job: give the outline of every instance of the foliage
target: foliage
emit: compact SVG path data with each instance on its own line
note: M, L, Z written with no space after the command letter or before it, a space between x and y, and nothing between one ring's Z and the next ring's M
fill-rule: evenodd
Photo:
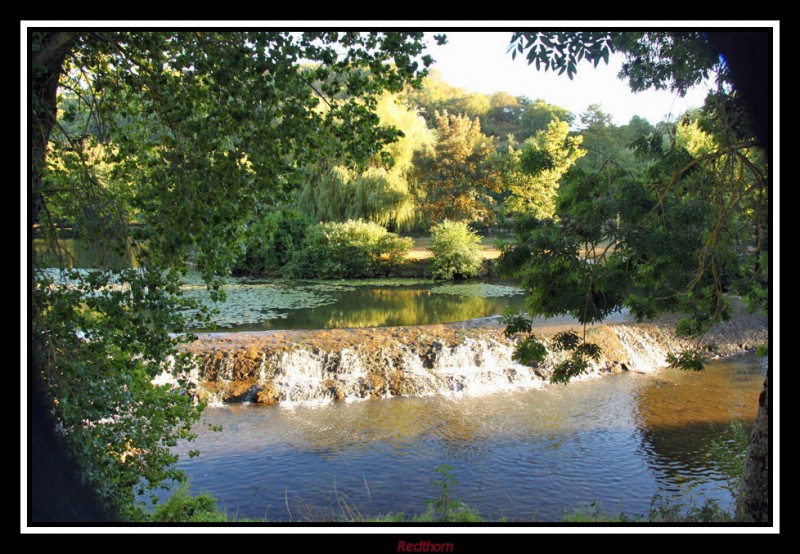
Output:
M458 486L459 482L453 472L455 468L449 465L443 464L434 470L440 477L433 482L439 492L436 498L428 501L429 507L427 512L422 515L421 521L454 522L478 522L482 520L477 511L469 507L459 499L453 497L453 489Z
M501 263L504 269L521 277L522 285L531 293L526 300L526 308L529 313L549 317L565 314L569 314L583 324L598 322L619 309L621 298L617 289L623 268L599 265L587 262L593 253L590 249L582 255L580 238L572 233L572 220L565 218L560 222L520 216L515 220L515 229L518 237L516 244L506 246ZM588 233L598 233L605 223L606 214L597 206L593 212L587 207L586 215L596 219L582 224L580 230L586 229Z
M577 62L583 57L597 64L616 49L626 56L620 74L635 92L646 88L669 89L683 95L688 88L714 76L717 88L708 94L702 111L688 114L676 125L660 125L653 134L636 140L638 153L652 161L644 176L579 180L575 193L558 205L564 234L572 234L580 250L572 248L572 259L583 254L594 269L588 274L577 275L588 300L593 296L599 278L617 272L620 280L602 288L611 293L617 307L627 306L638 319L669 311L688 313L680 329L700 336L716 323L731 317L730 295L744 297L752 309L768 309L770 296L768 273L771 133L768 88L764 87L771 65L771 40L768 32L716 33L699 31L661 32L566 32L514 33L511 46L517 54L528 50L528 62L574 75ZM769 420L765 404L760 406L743 487L747 516L760 521L769 520L771 492L768 487ZM696 369L704 363L696 351L673 357L673 361ZM554 275L571 262L565 257L543 260ZM532 245L521 246L515 260L523 262ZM532 313L551 308L533 301ZM739 66L729 69L727 60L735 60ZM725 55L711 41L724 45ZM575 309L581 300L575 299L569 303ZM580 311L588 316L588 303Z
M507 337L511 337L518 333L529 333L532 329L532 321L523 314L511 311L507 311L501 318L501 322L505 325L504 334Z
M716 461L720 472L726 477L728 488L734 497L738 495L745 464L749 442L749 434L740 421L733 420L728 426L727 432L724 436L711 441L710 453Z
M297 250L285 268L287 275L294 278L351 278L370 277L387 273L402 264L406 253L410 250L413 241L409 238L401 238L376 223L350 220L342 223L323 223L310 227L301 248Z
M177 311L188 304L181 300L173 276L151 271L130 269L119 271L73 271L62 273L38 271L34 282L33 307L38 316L34 330L35 364L61 435L72 456L82 467L82 479L93 487L106 510L117 517L137 520L142 512L134 504L135 498L167 481L181 478L181 473L171 465L178 459L169 451L180 439L192 439L191 426L199 416L199 407L192 403L192 385L179 371L190 362L185 355L166 357L179 341L166 331L182 328L183 322ZM175 371L180 380L177 388L156 385L151 381L163 371Z
M521 150L515 150L513 143L509 143L507 169L503 178L510 195L506 201L506 209L512 213L526 213L538 218L553 217L555 210L555 202L561 178L565 173L584 153L580 148L582 136L569 136L569 128L566 122L555 120L550 122L545 130L537 131L535 135L524 143Z
M566 356L554 365L550 377L550 382L567 384L571 379L584 373L589 366L590 361L599 361L602 353L601 348L596 344L585 341L585 330L583 338L573 331L564 331L555 334L550 341L550 345L553 352L563 352ZM547 359L548 349L543 340L539 339L532 331L533 321L525 314L508 312L503 316L502 321L506 326L504 333L508 338L518 334L522 335L516 345L512 359L521 364L533 367L540 365Z
M412 169L413 157L416 152L430 146L433 142L433 136L424 118L420 115L418 110L408 99L406 95L392 94L384 94L378 100L376 107L376 112L379 117L381 125L398 129L403 134L394 142L383 148L391 157L391 166L387 168L403 176L407 175Z
M691 87L700 83L715 73L724 73L725 69L719 56L710 46L704 32L696 31L674 32L514 32L509 48L513 58L527 51L526 58L529 64L535 64L537 70L541 69L557 71L562 75L565 71L571 80L577 72L577 64L584 58L596 67L602 59L607 64L611 53L618 51L626 55L620 74L620 78L628 79L631 89L636 93L650 88L671 90L683 95Z
M666 360L671 367L684 370L702 371L708 362L708 358L703 351L696 349L685 349L677 353L669 353Z
M571 80L577 70L577 63L585 58L596 66L602 58L607 64L610 53L616 50L613 40L621 33L603 32L557 32L553 33L539 32L515 32L512 36L509 48L513 58L528 51L526 57L529 64L534 63L537 70L541 69L557 71L562 74L566 71Z
M452 86L445 82L437 71L432 70L425 79L421 88L409 92L409 99L419 107L423 116L427 118L429 124L435 124L435 112L447 112L464 116L469 119L484 118L492 108L492 103L490 98L482 94L469 92Z
M571 176L575 181L590 178L611 180L640 178L650 164L646 157L637 155L634 144L653 133L656 129L646 120L637 116L632 117L628 124L619 126L612 123L610 115L602 111L601 106L593 103L580 116L582 127L580 132L583 138L582 147L586 154L576 161L574 168L580 171L570 171Z
M300 246L310 224L309 220L297 211L285 209L270 213L250 226L250 234L245 245L245 251L241 258L235 263L233 270L238 273L254 273L275 272L288 263L292 255Z
M220 296L217 275L227 273L246 247L251 225L265 209L287 199L301 168L335 155L353 165L364 165L399 135L397 130L379 125L374 109L383 90L398 92L408 84L418 84L431 58L422 56L422 33L290 32L50 32L34 30L29 35L31 77L31 228L62 267L71 265L58 241L59 226L66 226L108 253L134 252L139 269L111 271L105 269L69 274L69 283L47 271L37 254L32 259L31 329L34 358L28 385L45 398L84 481L95 488L112 516L132 520L142 516L134 497L182 477L168 449L179 439L191 438L190 428L203 406L193 404L190 385L183 380L177 388L152 384L152 379L167 368L180 377L190 368L188 359L174 354L178 340L186 340L179 276L190 257L204 273L212 297Z
M539 132L547 130L551 123L555 121L565 122L569 126L574 122L575 116L566 109L556 105L550 104L541 99L537 99L525 106L520 115L520 119L521 133L517 135L518 139L522 140Z
M370 160L369 167L363 170L353 170L340 163L337 158L316 165L316 169L310 170L300 192L297 202L300 209L309 214L317 221L339 222L351 219L363 219L396 229L407 227L415 215L415 204L409 188L408 177L412 169L412 162L415 153L432 145L433 137L424 119L397 94L385 94L378 99L376 110L382 126L396 128L402 135Z
M646 517L646 521L657 523L725 523L734 521L732 515L721 508L715 500L711 499L704 500L702 505L698 506L693 503L686 512L678 505L671 504L661 496L657 495L652 500L650 509Z
M196 496L191 495L186 486L181 486L175 490L171 496L164 502L158 505L150 516L150 521L157 523L189 523L226 522L230 521L227 514L217 508L217 499L207 493L203 492Z
M343 166L335 166L314 174L301 190L298 203L302 210L318 221L331 222L341 222L354 219L361 219L396 228L406 225L413 219L415 209L406 178L383 168L371 168L361 172L352 171Z
M546 346L533 335L528 335L519 341L512 356L513 360L521 364L534 367L544 362L548 353Z
M593 343L588 343L572 331L557 333L553 338L553 350L571 353L567 358L554 366L550 379L551 383L560 383L567 384L571 379L585 373L590 360L598 361L601 353L600 347Z
M481 132L480 122L461 115L452 115L446 112L435 112L436 138L434 147L419 154L415 160L416 190L417 201L424 215L429 221L437 223L447 219L462 221L489 220L492 216L492 206L496 202L490 193L498 192L501 185L492 155L495 150L494 142Z
M636 318L649 318L663 312L685 312L679 331L699 338L715 323L731 316L729 294L759 296L767 284L756 260L765 253L766 217L761 208L766 195L766 166L752 144L730 132L712 139L688 120L673 127L667 136L657 134L639 143L640 151L652 160L647 173L638 180L630 174L575 180L557 203L558 221L518 218L516 229L519 242L506 250L503 264L521 277L523 285L532 292L526 304L529 313L549 316L567 312L583 323L599 322L612 313L627 307ZM679 365L698 369L702 364L702 356L688 352L673 359ZM719 140L734 139L734 144L723 145Z
M545 130L550 122L557 119L571 124L574 120L574 115L562 107L550 104L541 99L531 100L524 96L514 96L502 91L488 95L473 93L451 86L434 70L426 77L422 88L408 92L408 99L415 105L431 126L436 125L435 112L446 112L464 116L470 119L480 119L485 133L496 138L501 145L509 135L513 135L519 141L523 141L540 130Z
M478 275L482 266L482 260L480 254L480 237L469 229L466 223L446 220L431 228L432 239L429 247L433 254L433 278L448 280L456 278L466 278Z

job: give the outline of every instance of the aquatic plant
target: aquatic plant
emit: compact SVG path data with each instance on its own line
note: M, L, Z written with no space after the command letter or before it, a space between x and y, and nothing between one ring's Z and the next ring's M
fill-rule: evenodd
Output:
M431 289L431 293L467 296L473 296L485 298L514 296L524 294L523 290L517 287L506 285L501 285L485 283L471 283L469 284L448 284L439 286Z

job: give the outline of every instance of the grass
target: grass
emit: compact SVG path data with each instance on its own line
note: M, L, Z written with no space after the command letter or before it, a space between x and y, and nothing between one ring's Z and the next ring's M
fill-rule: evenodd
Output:
M692 523L729 523L737 521L732 515L724 510L714 500L706 500L700 505L693 505L687 511L658 496L652 501L649 513L635 515L606 512L600 503L594 502L563 513L560 522L576 524L605 524ZM478 523L492 521L484 519L477 510L450 496L443 488L436 499L428 500L428 510L419 514L406 514L399 512L369 517L365 517L342 497L337 502L341 514L335 521L346 523ZM176 491L167 501L157 507L151 516L151 521L155 523L273 523L266 519L238 517L218 508L216 499L206 493L192 497L184 487ZM508 520L500 519L501 523Z
M651 506L647 514L633 515L622 513L610 513L605 511L600 503L596 502L578 508L570 512L563 512L562 521L569 523L624 523L637 524L660 523L727 523L734 522L735 518L729 513L721 508L715 500L706 500L700 505L691 505L688 510L684 510L679 506L671 503L662 497L657 496L651 501Z
M453 496L453 490L459 483L455 476L453 466L441 465L436 470L438 477L434 482L436 497L427 501L428 507L423 513L406 515L401 511L365 518L355 505L351 505L346 494L338 492L334 483L338 516L327 521L347 523L479 523L492 520L484 520L477 510ZM560 522L579 524L606 524L691 523L728 523L736 521L732 514L725 511L714 500L705 500L700 506L692 504L687 511L657 495L652 501L648 514L607 513L599 502L582 505L571 511L564 510ZM157 506L151 516L151 521L157 523L272 523L266 519L241 518L218 508L216 499L205 492L193 497L183 485L165 502ZM287 498L286 507L292 521L310 522L314 520L293 517ZM508 520L500 519L501 523Z

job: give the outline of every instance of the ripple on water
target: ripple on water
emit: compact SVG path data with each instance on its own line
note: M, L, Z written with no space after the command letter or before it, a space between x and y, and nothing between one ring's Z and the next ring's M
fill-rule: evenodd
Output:
M198 443L191 446L204 452L199 458L182 459L179 465L189 473L192 488L214 493L228 510L247 516L288 520L287 498L292 514L332 514L343 496L365 516L389 512L424 512L427 500L436 496L434 470L441 464L451 464L460 483L453 494L478 509L485 517L543 521L559 519L564 511L597 501L609 512L646 513L656 493L684 505L702 498L715 498L728 507L731 497L714 465L709 442L723 432L731 417L752 423L764 370L753 358L745 357L715 363L700 375L664 370L648 375L627 373L587 382L471 398L401 398L294 408L251 406L207 409L202 422L224 426L221 434L201 430Z

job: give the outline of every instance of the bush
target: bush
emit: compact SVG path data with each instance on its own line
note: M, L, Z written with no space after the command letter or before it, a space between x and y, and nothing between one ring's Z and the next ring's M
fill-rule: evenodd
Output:
M449 280L456 278L467 278L479 275L482 264L480 253L480 237L469 229L465 223L446 220L436 225L431 229L432 239L429 247L433 254L433 278Z
M296 250L285 270L288 277L295 278L358 278L385 275L401 264L412 245L412 240L408 238L401 238L376 223L350 220L342 223L323 223L310 227L301 248Z
M292 210L281 210L268 214L264 219L252 225L252 234L247 244L245 253L235 266L233 271L241 273L255 273L274 272L278 271L290 261L293 255L300 247L311 223L304 215Z
M217 499L207 493L202 493L195 497L190 494L185 485L180 487L163 503L156 507L151 517L151 521L169 523L194 522L227 522L228 518L226 513L217 508Z

